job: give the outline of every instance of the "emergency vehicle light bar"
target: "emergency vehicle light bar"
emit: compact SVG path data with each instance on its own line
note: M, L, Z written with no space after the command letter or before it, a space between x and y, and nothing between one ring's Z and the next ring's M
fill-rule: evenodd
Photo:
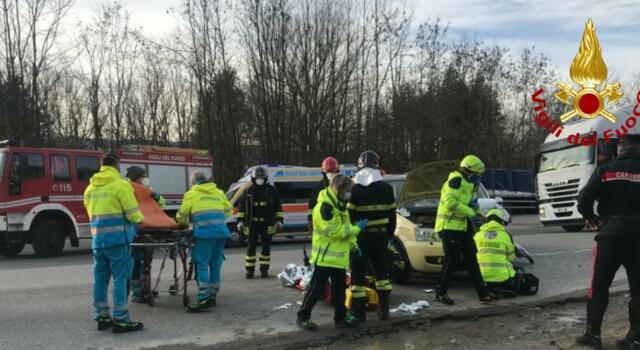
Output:
M135 145L127 145L122 147L123 150L136 151L148 152L171 153L177 153L175 152L197 155L209 155L209 152L207 150L203 150L188 148L161 147L161 146L136 145Z
M8 139L6 140L1 140L0 143L0 147L17 146L19 145L19 142L14 140L10 140Z

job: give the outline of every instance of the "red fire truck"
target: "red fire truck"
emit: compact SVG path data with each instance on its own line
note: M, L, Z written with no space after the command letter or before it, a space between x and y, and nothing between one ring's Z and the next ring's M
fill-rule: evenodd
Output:
M89 150L19 147L16 142L2 141L0 145L0 217L0 254L4 256L17 256L28 242L39 257L49 257L61 255L67 238L72 246L77 247L80 239L91 238L88 217L83 205L83 194L91 176L99 170L102 152ZM164 196L167 202L165 209L171 214L178 210L184 193L189 187L189 175L198 169L210 177L212 173L212 159L207 151L188 149L147 146L128 146L116 151L120 157L120 170L123 176L129 166L137 165L146 169L153 188Z

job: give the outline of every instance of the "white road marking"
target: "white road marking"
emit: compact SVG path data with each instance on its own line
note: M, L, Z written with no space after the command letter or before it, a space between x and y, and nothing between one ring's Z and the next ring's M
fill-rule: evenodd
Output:
M588 252L592 252L592 249L580 249L578 250L561 251L551 252L546 252L534 254L531 255L535 257L546 256L554 256L570 254L579 254Z

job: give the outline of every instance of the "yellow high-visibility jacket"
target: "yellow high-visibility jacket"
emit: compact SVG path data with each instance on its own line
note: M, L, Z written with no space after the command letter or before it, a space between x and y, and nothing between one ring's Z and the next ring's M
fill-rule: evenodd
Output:
M357 236L360 232L360 228L358 226L351 224L350 218L345 206L342 210L339 207L338 199L331 188L326 188L319 193L317 203L313 210L313 227L311 264L328 267L347 269L349 265L349 255L351 250L355 248L356 244Z
M438 205L435 226L435 232L440 232L444 230L467 231L467 219L474 217L477 211L468 206L474 195L474 184L466 180L462 174L458 171L454 171L449 174L448 180L442 185L440 200Z
M203 239L226 238L230 237L230 232L227 227L225 220L233 215L233 208L223 192L212 182L208 182L194 185L184 196L182 204L177 214L176 219L180 224L186 224L191 216L194 227L194 237Z
M102 166L99 172L93 175L90 180L90 184L86 189L84 195L84 204L90 219L90 224L92 236L92 249L106 248L129 243L133 241L135 234L135 225L141 223L144 218L138 207L133 190L129 182L122 177L116 168L109 166Z

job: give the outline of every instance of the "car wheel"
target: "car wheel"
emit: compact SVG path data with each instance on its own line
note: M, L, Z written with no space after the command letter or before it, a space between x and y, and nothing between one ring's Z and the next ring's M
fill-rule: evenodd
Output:
M583 230L584 229L584 225L563 225L565 226L561 226L565 231L570 232L579 232Z
M39 257L55 257L61 255L65 244L65 236L63 232L62 227L56 220L43 220L36 224L32 232L32 245L35 252Z
M411 273L411 267L406 253L403 246L396 240L394 240L392 245L389 250L390 270L390 274L392 279L394 283L399 284L405 284L409 282Z
M20 254L23 249L25 245L24 241L20 242L0 242L0 255L7 257L14 257Z
M245 246L245 238L244 234L240 232L234 227L230 227L231 237L227 240L226 245L227 248L241 247Z

